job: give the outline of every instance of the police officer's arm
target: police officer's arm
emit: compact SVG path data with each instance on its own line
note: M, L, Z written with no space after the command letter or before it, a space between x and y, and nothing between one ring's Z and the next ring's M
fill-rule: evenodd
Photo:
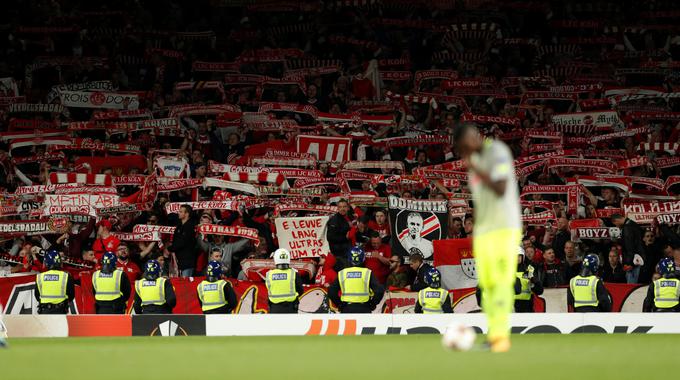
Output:
M642 311L645 312L652 312L652 307L653 309L655 295L654 292L654 284L653 282L649 285L647 294L644 300L643 305Z
M295 279L295 289L298 294L298 297L302 296L303 292L304 294L304 289L302 285L301 275L300 277L299 274L296 274Z
M419 302L419 296L416 300L416 302L414 312L419 314L423 313L422 306Z
M126 301L126 304L129 299L131 291L131 288L128 276L124 271L121 276L121 282L120 286L122 294L122 299Z
M228 303L228 307L230 311L234 309L237 305L238 303L237 298L235 292L233 288L229 282L226 282L223 289L226 300Z
M373 292L374 293L373 297L370 301L375 305L376 305L381 302L385 292L384 288L378 281L374 274L374 273L371 272L370 277L369 287Z
M200 293L197 287L196 291L197 293L197 297L199 304L199 306L203 307L203 304L200 298ZM225 294L226 296L226 293Z
M534 294L538 295L542 295L544 291L544 287L542 283L538 278L539 277L535 276L530 280L531 282L532 287L531 289Z
M74 281L72 277L68 274L65 275L67 275L66 294L69 302L73 301L75 297L75 292Z
M597 296L599 304L598 307L602 312L610 312L612 307L611 297L609 293L605 287L602 281L598 281L596 291Z
M171 283L169 280L166 280L164 286L165 287L166 303L171 309L175 307L176 305L176 295Z
M515 277L514 288L514 294L516 295L521 294L522 288L520 279L517 277Z
M140 296L136 293L135 293L133 305L133 308L136 314L142 314L142 308L141 304L142 302Z
M448 293L445 300L443 305L442 306L442 311L445 313L453 313L452 304L451 293Z
M340 289L339 279L337 277L330 285L328 291L328 296L329 298L333 303L336 307L339 307L342 303L339 295Z
M41 296L40 298L39 286L37 286L37 279L36 281L36 285L34 289L34 296L37 301L40 302ZM42 275L41 273L40 275Z
M568 306L574 307L574 298L571 289L571 287L567 288L567 298Z

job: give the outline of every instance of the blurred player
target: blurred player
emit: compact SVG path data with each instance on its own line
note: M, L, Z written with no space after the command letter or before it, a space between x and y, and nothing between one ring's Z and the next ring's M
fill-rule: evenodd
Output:
M3 312L3 306L4 305L0 304L0 348L4 348L8 347L7 342L7 330L2 320Z
M475 126L468 124L464 124L456 130L453 137L461 157L466 161L469 172L469 186L472 192L474 203L473 252L476 262L479 285L482 290L482 308L488 319L488 331L487 338L492 352L506 352L511 348L509 316L513 308L514 300L514 288L517 259L517 247L520 243L522 227L518 188L515 176L512 153L503 142L483 138Z

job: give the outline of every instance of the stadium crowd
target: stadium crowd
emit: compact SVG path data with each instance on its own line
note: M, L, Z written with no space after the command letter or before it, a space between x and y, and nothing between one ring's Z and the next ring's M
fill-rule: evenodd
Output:
M674 2L591 1L575 2L511 1L407 1L351 0L323 1L95 1L10 1L0 18L0 81L3 93L0 123L0 251L10 273L40 271L42 251L57 249L77 283L79 271L94 269L105 252L113 252L130 281L140 279L148 259L158 260L162 277L201 276L209 260L220 261L224 277L246 280L248 260L268 259L277 248L276 217L328 214L327 237L331 255L309 259L316 268L302 282L330 286L347 263L346 253L354 246L364 246L367 266L385 288L420 290L432 260L421 252L406 256L391 255L392 234L386 196L450 201L446 238L459 239L473 235L472 209L464 166L450 141L457 126L474 122L486 135L505 141L513 151L521 194L525 235L521 245L543 288L566 286L581 270L583 258L590 253L600 256L599 273L605 282L646 284L658 277L657 263L666 256L680 264L680 170L680 104L677 90L680 39ZM118 196L121 204L99 205L96 214L55 197L46 205L46 194ZM300 149L300 135L312 136L316 157ZM348 152L330 142L343 137L352 139ZM19 227L40 219L47 225L25 232ZM188 206L203 201L221 202L213 208Z

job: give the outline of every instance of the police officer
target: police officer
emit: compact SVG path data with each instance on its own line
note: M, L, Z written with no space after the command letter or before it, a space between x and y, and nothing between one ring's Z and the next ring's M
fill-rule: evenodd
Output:
M95 301L96 314L124 314L131 291L131 287L126 273L116 268L117 259L116 255L111 252L107 252L102 256L101 263L102 269L95 272L92 277L92 282Z
M337 278L330 286L328 291L328 295L332 302L337 305L342 313L371 313L382 299L384 294L384 289L373 274L371 270L363 267L365 256L365 252L359 247L352 247L348 253L348 259L350 267L344 269L339 272ZM339 297L339 291L343 293Z
M519 246L518 262L516 276L519 282L520 290L515 296L514 308L516 313L534 313L534 308L532 294L541 295L544 289L542 283L537 276L534 275L534 267L526 261L525 252L523 248Z
M602 281L596 275L599 265L599 259L597 255L593 254L588 254L583 260L583 268L581 274L571 279L568 291L568 305L572 306L575 312L611 312L611 298Z
M160 276L160 264L155 260L149 260L146 265L143 279L136 281L135 286L136 293L133 306L136 314L171 314L176 304L176 297L173 286L168 280Z
M453 313L451 302L448 291L441 288L441 273L435 268L430 268L425 275L425 281L429 286L420 290L418 293L418 297L415 309L415 313L431 314L446 313Z
M676 272L674 260L668 257L661 259L657 266L657 270L662 277L654 281L649 285L648 292L643 304L643 312L680 312L680 273Z
M269 304L269 313L298 313L298 298L303 292L302 283L295 270L290 267L290 254L286 249L280 248L273 253L274 261L276 268L267 272L265 280L268 292Z
M58 250L51 249L44 255L44 264L48 271L36 275L36 286L34 294L39 303L38 314L67 314L69 307L69 303L74 300L75 293L73 280L68 273L61 270L62 260Z
M237 303L234 291L230 283L222 279L222 265L219 261L213 260L208 263L206 270L206 280L202 281L197 287L198 299L204 314L229 314Z

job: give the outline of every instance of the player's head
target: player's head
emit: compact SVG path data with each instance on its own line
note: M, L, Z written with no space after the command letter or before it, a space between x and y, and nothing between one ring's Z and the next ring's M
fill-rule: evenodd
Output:
M415 212L410 212L407 217L407 225L408 229L409 237L414 240L420 237L420 233L422 232L423 228L423 218L419 213Z
M465 123L454 130L453 138L455 147L458 151L461 157L466 157L472 153L480 150L482 146L483 140L481 135L475 125L469 123Z
M212 282L218 281L221 277L222 273L222 269L221 264L220 262L213 260L214 261L209 261L206 268L206 277L207 281Z
M431 267L426 273L424 278L425 282L429 286L433 288L437 288L441 287L441 275L439 271L435 268Z
M112 273L116 269L117 259L116 255L109 251L104 253L101 260L102 272L108 274Z
M59 252L55 249L49 249L45 255L44 259L44 263L45 267L49 270L61 268L62 260Z
M675 271L675 264L673 258L669 257L663 257L659 262L657 266L657 269L660 275L664 277L674 273Z
M160 266L157 260L149 260L146 264L145 268L144 277L145 279L150 280L157 280L160 275Z
M599 266L599 257L595 254L587 254L583 260L583 264L582 275L585 276L595 275L597 273Z
M289 251L283 248L279 248L272 254L273 256L275 265L280 268L287 268L290 264L290 255Z
M359 247L352 247L348 252L348 259L349 263L353 266L359 266L363 264L365 259L365 253L363 249Z

